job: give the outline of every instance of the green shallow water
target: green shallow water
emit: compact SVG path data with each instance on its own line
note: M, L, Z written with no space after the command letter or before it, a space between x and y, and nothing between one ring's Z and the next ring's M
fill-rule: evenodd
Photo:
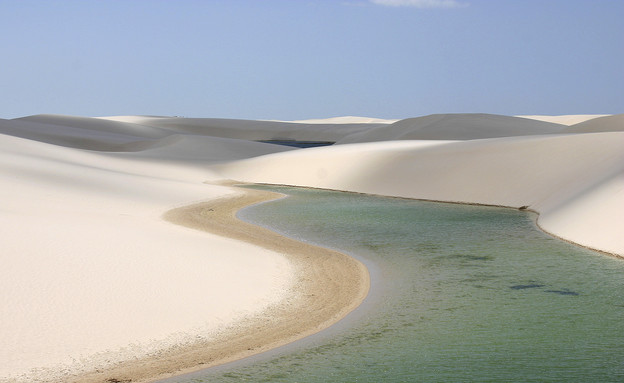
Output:
M509 209L405 200L317 190L280 187L258 187L288 194L289 198L244 209L239 215L244 219L301 240L341 250L362 259L372 271L372 292L362 306L338 325L305 340L256 357L173 379L167 382L575 382L624 382L624 261L580 248L550 237L537 229L530 213Z

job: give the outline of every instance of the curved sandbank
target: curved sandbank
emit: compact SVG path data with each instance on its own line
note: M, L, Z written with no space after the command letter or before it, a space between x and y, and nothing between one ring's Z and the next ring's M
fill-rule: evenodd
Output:
M294 287L285 300L261 313L229 327L215 338L177 346L143 358L121 362L110 368L73 377L66 381L82 383L120 381L147 382L226 363L284 345L320 331L337 322L358 306L368 294L370 283L368 271L364 265L355 259L339 252L308 244L283 236L264 228L247 223L236 218L236 213L240 208L281 197L281 194L243 188L244 194L221 198L171 210L165 213L164 218L172 223L246 242L284 254L295 268L295 280Z

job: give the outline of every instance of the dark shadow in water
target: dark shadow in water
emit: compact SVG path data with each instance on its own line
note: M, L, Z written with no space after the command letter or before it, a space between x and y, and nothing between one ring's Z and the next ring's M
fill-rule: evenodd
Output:
M565 295L576 296L580 295L579 293L565 289L566 290L545 290L545 292L552 293L560 294L561 295Z
M452 258L454 258L467 261L488 261L493 259L493 257L491 256L480 256L468 254L452 254L447 257Z
M533 288L538 288L546 286L542 284L527 284L525 285L514 285L509 287L512 289L517 290L521 290Z

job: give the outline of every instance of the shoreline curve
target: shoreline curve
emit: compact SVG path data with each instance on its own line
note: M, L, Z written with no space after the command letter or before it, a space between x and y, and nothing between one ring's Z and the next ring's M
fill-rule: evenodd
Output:
M237 188L242 194L220 198L170 210L163 215L164 219L175 224L250 243L283 254L292 264L295 270L295 282L288 297L283 301L232 326L213 338L177 346L142 358L122 362L106 368L74 376L67 382L95 383L131 381L135 383L151 382L224 364L282 346L316 333L338 322L361 304L368 294L370 286L370 278L367 268L358 260L345 254L285 237L268 229L245 222L235 216L240 208L284 197L278 193L249 189Z
M270 186L278 186L311 189L316 190L337 192L386 198L427 202L461 205L466 205L487 207L502 208L527 212L534 214L533 222L537 229L545 234L563 242L582 248L604 255L624 260L624 254L622 254L593 247L558 235L544 228L539 222L541 212L528 206L521 208L515 206L498 204L493 204L474 202L447 200L442 200L427 198L422 198L379 194L359 191L328 188L291 184L269 183L256 182L250 184ZM235 184L243 184L246 183L242 181Z

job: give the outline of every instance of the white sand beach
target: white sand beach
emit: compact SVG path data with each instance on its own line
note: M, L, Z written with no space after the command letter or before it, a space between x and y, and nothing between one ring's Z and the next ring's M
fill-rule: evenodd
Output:
M0 302L3 308L0 324L0 382L105 381L112 378L145 381L227 361L288 342L331 325L359 304L368 290L367 270L351 257L285 239L234 219L233 214L239 207L271 197L230 187L225 181L295 185L419 199L504 206L533 210L539 214L537 222L542 229L569 242L624 257L624 145L623 116L504 116L481 114L427 115L398 121L353 117L287 122L147 116L88 117L41 115L0 121L1 228L3 237ZM280 140L338 142L331 146L301 149L261 142ZM319 266L319 255L344 277L328 273L328 264ZM259 323L278 330L250 332ZM319 289L316 298L303 299L311 289ZM339 291L344 293L331 304L327 304ZM315 316L302 308L314 307Z

